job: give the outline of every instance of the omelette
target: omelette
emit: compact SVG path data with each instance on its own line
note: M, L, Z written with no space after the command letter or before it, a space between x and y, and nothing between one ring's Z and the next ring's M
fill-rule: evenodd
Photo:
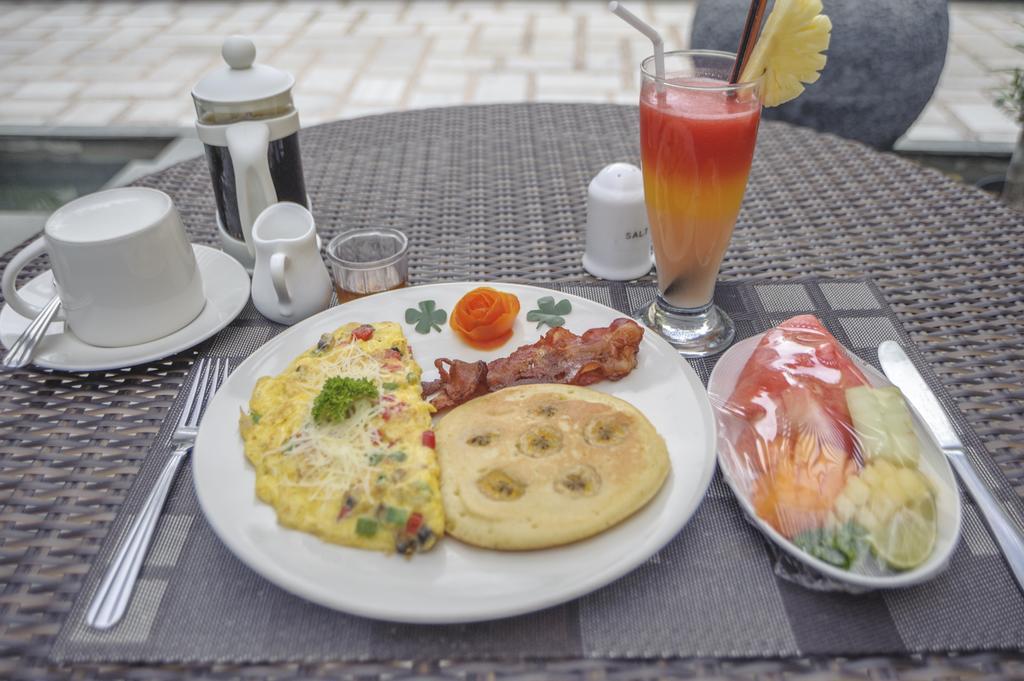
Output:
M336 544L408 555L430 549L444 533L444 519L431 419L434 408L422 398L420 369L399 325L390 321L371 324L350 323L322 336L316 345L293 360L280 375L261 377L254 388L247 411L239 419L246 457L256 469L256 497L275 508L279 523Z
M500 550L538 549L569 543L597 534L629 517L654 497L668 476L670 465L666 444L650 422L633 405L612 396L575 385L533 384L506 388L459 405L441 420L437 429L437 449L442 472L441 488L448 534L469 544Z

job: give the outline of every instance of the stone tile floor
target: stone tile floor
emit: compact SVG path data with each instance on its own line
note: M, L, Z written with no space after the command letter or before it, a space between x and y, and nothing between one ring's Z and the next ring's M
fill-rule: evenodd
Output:
M132 131L192 127L190 86L219 61L219 43L227 33L244 33L256 39L260 60L291 71L297 76L296 99L304 124L393 110L444 105L509 101L598 101L634 103L637 90L636 64L650 50L645 41L607 12L604 0L446 0L253 1L53 2L0 0L0 132L52 128L115 128ZM1017 124L993 104L993 91L1007 79L1006 70L1024 64L1024 54L1014 47L1024 41L1024 2L969 2L951 1L951 37L945 70L933 100L901 143L913 146L950 144L1009 147L1016 138ZM670 46L686 46L694 8L691 0L633 0L632 7L664 30Z

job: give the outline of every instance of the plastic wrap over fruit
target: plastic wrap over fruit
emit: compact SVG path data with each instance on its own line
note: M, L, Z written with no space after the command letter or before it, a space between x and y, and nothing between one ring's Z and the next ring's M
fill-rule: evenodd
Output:
M724 473L749 514L756 516L759 527L784 548L801 551L828 566L869 575L887 575L915 568L929 557L937 541L935 481L921 469L921 446L908 408L898 388L874 380L874 385L817 318L805 315L791 318L764 334L734 381L713 381L709 389L719 428L719 453ZM813 588L846 588L795 569L776 564L777 572Z

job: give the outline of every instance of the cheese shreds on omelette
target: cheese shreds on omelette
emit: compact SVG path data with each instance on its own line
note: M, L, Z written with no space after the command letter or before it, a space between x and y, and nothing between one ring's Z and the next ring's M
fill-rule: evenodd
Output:
M444 531L444 518L439 489L439 472L431 427L432 407L422 398L421 373L398 323L383 322L371 324L348 324L322 337L315 347L296 358L280 375L259 378L251 397L249 414L243 413L239 422L246 456L256 469L256 496L275 508L280 524L309 533L333 543L374 550L410 554L431 548ZM311 410L326 381L335 377L368 380L376 389L376 397L356 401L350 415L339 422L315 422Z

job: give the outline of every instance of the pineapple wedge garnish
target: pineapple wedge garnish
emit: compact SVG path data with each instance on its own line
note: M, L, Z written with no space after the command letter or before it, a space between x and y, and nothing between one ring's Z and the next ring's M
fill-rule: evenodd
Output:
M804 85L817 81L826 62L826 56L821 53L828 48L832 24L828 17L822 14L822 0L775 0L774 6L741 74L741 82L748 82L763 76L762 91L763 103L767 106L776 106L799 96L805 90Z

